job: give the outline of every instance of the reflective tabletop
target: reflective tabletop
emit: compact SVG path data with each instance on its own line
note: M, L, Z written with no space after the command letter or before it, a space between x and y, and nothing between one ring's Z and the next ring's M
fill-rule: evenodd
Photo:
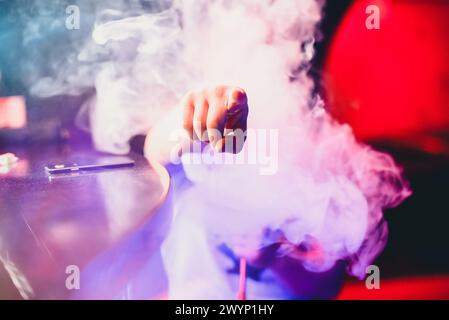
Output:
M92 151L73 149L69 147L37 146L13 150L19 160L13 167L0 173L0 299L90 299L94 298L109 299L146 299L163 298L166 291L166 279L162 266L159 248L163 240L170 218L170 203L167 199L169 187L169 176L164 169L151 167L142 155L134 154L128 155L136 162L133 167L100 170L102 171L49 176L44 169L49 163L64 163L71 160L74 155L96 157L100 155Z

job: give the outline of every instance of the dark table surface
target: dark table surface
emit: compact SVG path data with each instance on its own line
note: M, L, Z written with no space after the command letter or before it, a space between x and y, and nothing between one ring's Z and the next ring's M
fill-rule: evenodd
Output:
M165 199L168 191L169 181L168 175L164 170L152 168L141 155L135 154L128 155L136 162L134 167L71 175L48 176L43 168L50 163L66 163L75 155L97 156L94 151L74 149L68 146L36 146L12 150L21 159L11 171L0 173L0 298L32 298L37 299L78 298L150 298L161 297L166 287L158 252L167 219ZM80 270L80 290L69 290L66 282L69 276L76 274L76 267ZM143 268L147 271L143 282L135 280L141 287L131 288L135 279Z

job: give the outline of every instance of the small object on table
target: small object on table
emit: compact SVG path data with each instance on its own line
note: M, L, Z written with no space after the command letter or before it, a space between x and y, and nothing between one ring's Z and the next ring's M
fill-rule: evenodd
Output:
M18 157L16 156L12 153L6 153L1 155L0 156L0 167L9 167L13 165L18 162Z
M127 168L132 167L136 164L133 160L128 157L124 156L101 156L92 158L78 159L81 161L77 161L69 163L65 163L53 164L45 166L45 170L49 175L72 173L76 172L91 171L98 171L106 169L110 169Z
M1 175L8 174L16 165L18 161L18 157L11 153L0 154L0 173Z

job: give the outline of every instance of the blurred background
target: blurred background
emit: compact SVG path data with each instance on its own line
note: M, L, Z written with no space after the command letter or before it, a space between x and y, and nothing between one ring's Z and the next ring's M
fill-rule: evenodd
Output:
M444 0L416 1L327 1L326 16L322 25L323 41L319 43L314 70L319 90L325 97L328 107L336 118L351 125L357 137L381 150L386 150L402 165L413 189L413 195L397 208L386 213L390 231L388 244L376 263L380 268L383 279L387 278L393 280L376 294L379 298L408 297L449 298L449 283L446 276L449 272L449 185L449 46L446 34L449 29L449 2ZM357 27L366 17L365 9L368 4L378 4L381 13L380 30L373 30ZM340 298L370 298L374 294L348 286Z
M390 153L404 169L414 194L398 208L385 212L390 231L388 245L376 262L381 271L382 288L376 292L367 291L362 283L350 279L341 294L340 299L377 298L449 298L449 43L446 38L449 27L449 0L429 0L425 1L403 0L391 1L340 0L327 2L319 40L316 45L316 53L310 73L316 81L315 92L322 95L330 112L340 121L350 124L358 139ZM14 1L0 1L0 148L22 144L53 144L75 139L90 145L90 136L74 125L79 108L94 92L88 88L73 95L47 98L35 98L29 92L34 79L26 76L32 73L27 67L41 63L33 51L23 47L26 42L23 22L13 13ZM66 42L67 51L77 42L64 27L57 33L51 33L31 40L35 50L48 50L47 60L65 53L49 51L49 41ZM380 9L380 30L363 29L367 15L365 9L369 4L376 4ZM80 32L89 32L89 18L87 17ZM68 5L60 1L61 9Z

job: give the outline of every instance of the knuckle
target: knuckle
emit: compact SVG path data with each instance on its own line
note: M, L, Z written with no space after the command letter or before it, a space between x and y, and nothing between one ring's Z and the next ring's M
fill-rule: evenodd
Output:
M196 97L195 102L195 109L197 112L198 113L203 113L207 110L208 104L208 103L204 95L200 95Z
M188 91L185 95L183 99L184 106L185 105L189 105L190 102L194 99L195 93L195 92L191 90L192 91Z
M192 121L186 120L184 120L183 123L183 128L189 132L191 132L193 129L193 125Z
M225 86L216 86L213 90L213 95L216 97L222 97L224 95L226 88Z
M208 119L207 122L207 127L211 129L218 129L220 125L219 121L216 119Z

